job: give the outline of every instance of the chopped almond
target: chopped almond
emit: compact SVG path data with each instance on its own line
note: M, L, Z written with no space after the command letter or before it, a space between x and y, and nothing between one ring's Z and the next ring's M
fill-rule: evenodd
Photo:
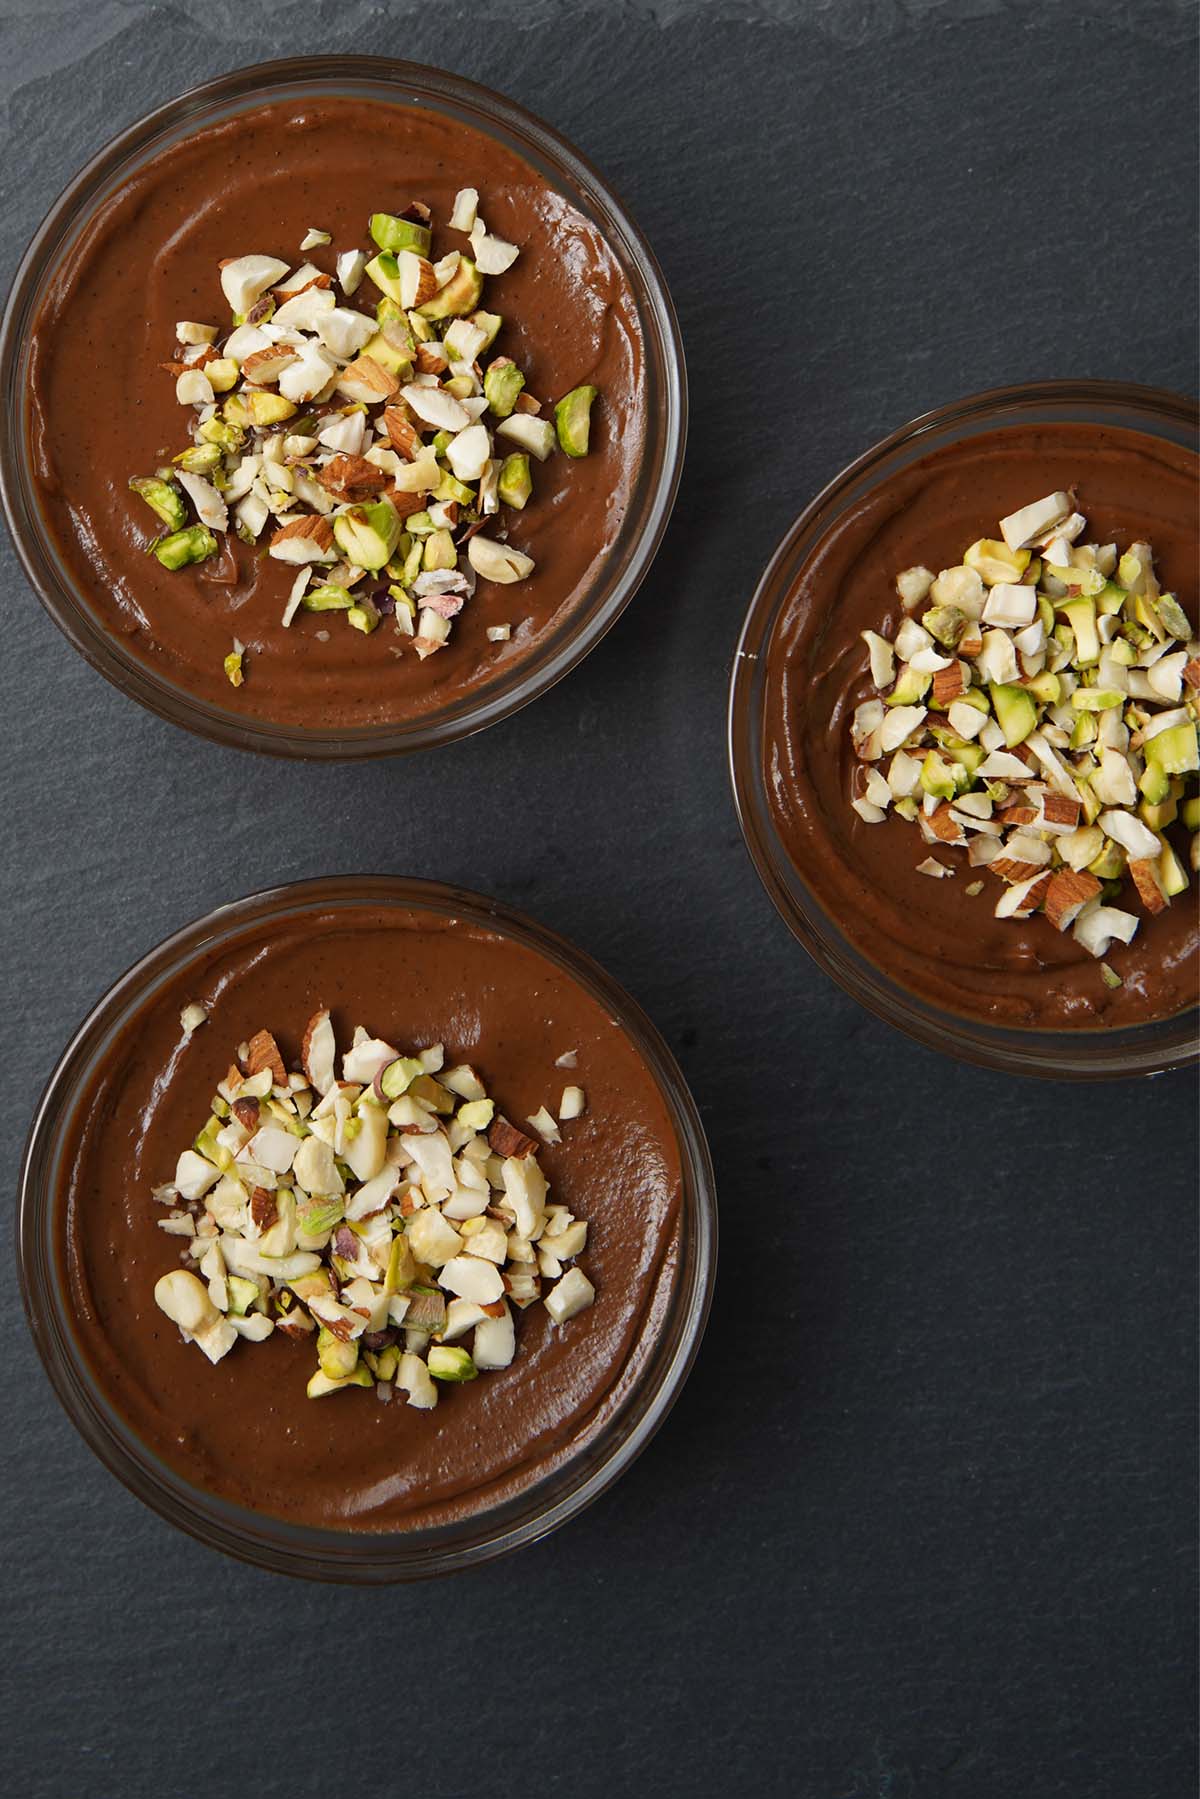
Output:
M989 869L1010 884L1015 884L1030 878L1039 872L1039 864L1011 857L999 856L988 864Z
M488 1143L493 1152L506 1159L512 1157L523 1159L538 1148L535 1139L518 1130L502 1117L496 1117L488 1129Z
M1052 876L1046 893L1044 910L1051 923L1061 931L1067 929L1073 922L1083 905L1100 893L1102 884L1087 870L1076 871L1062 868Z
M1136 887L1140 900L1147 911L1153 915L1159 913L1166 908L1169 902L1160 885L1156 858L1137 859L1131 858L1128 863L1128 869Z
M542 410L542 403L524 389L517 397L514 403L514 411L535 416L540 414Z
M256 1097L237 1098L232 1102L231 1111L234 1118L250 1132L256 1131L259 1123L260 1103Z
M402 491L394 487L389 489L386 496L402 520L407 517L425 509L428 501L428 495Z
M282 1087L287 1087L287 1073L276 1041L272 1034L265 1030L260 1030L248 1041L245 1061L247 1075L252 1076L266 1068L270 1069L273 1082Z
M372 357L360 355L342 371L337 383L339 391L352 400L372 404L389 398L398 390L399 382L396 376L376 362Z
M328 289L333 285L332 277L324 273L319 273L303 283L295 287L279 287L274 290L276 298L283 303L313 288Z
M255 385L269 385L274 383L288 366L297 360L297 352L286 345L271 345L248 356L242 364L241 371L245 379Z
M952 807L944 801L925 821L933 836L944 843L957 843L963 841L964 835L962 826L952 815Z
M326 560L333 545L333 522L326 516L313 514L300 517L283 526L273 534L268 554L279 560L298 564Z
M1022 802L1013 802L1003 808L998 817L1004 828L1032 826L1037 821L1039 814L1033 806Z
M977 626L972 626L960 640L957 646L958 653L962 656L969 659L976 658L982 653L983 641L982 635Z
M942 710L967 690L962 664L955 659L948 668L936 670L933 677L932 693L934 706Z
M428 342L419 344L416 351L416 367L419 373L428 374L440 374L449 367L449 358L440 343Z
M351 502L362 501L381 491L386 484L386 477L383 471L363 457L342 453L335 456L332 461L318 472L317 479L324 488L340 500Z
M413 422L407 405L401 401L390 403L384 410L383 418L392 447L409 461L415 460L422 447L422 440Z
M1055 792L1048 792L1044 797L1042 803L1042 816L1046 823L1073 829L1078 825L1081 804L1070 796Z
M1183 668L1182 673L1184 682L1193 689L1200 689L1200 657L1193 657L1187 661Z
M267 1231L277 1222L278 1212L276 1193L272 1190L256 1186L251 1195L249 1205L251 1218L261 1234Z

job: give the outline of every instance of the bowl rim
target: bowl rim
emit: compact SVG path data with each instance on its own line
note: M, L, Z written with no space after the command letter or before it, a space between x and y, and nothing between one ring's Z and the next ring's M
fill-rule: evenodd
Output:
M646 1448L672 1408L694 1364L710 1307L716 1267L717 1217L713 1166L698 1108L669 1047L644 1010L586 951L518 910L485 894L423 878L355 874L297 881L261 890L219 905L147 949L92 1005L59 1056L35 1108L22 1156L15 1221L16 1272L34 1345L64 1412L102 1464L152 1511L209 1546L255 1566L311 1579L356 1584L383 1584L427 1577L480 1565L542 1538L594 1503ZM527 1491L462 1520L386 1532L323 1529L296 1524L223 1500L188 1481L148 1448L106 1394L73 1334L69 1296L56 1276L60 1185L57 1152L77 1118L80 1099L112 1039L155 991L194 961L254 925L313 910L367 904L440 912L504 935L547 957L608 1009L641 1056L668 1110L681 1161L680 1251L669 1304L650 1357L596 1441Z
M395 57L342 55L287 58L245 65L189 88L139 117L95 151L52 203L19 260L0 322L0 378L5 392L5 429L0 434L0 504L25 577L54 622L85 660L120 691L157 715L211 741L278 757L348 761L415 751L459 740L513 714L555 685L579 663L619 618L648 574L669 523L682 474L689 418L686 363L678 319L657 257L622 201L591 161L554 128L517 101L449 71ZM192 695L123 651L118 637L102 626L53 548L52 535L41 521L29 464L24 364L29 325L55 271L91 218L100 192L143 153L152 153L190 124L214 123L224 108L270 102L292 94L349 91L356 82L382 103L440 106L458 113L483 133L498 133L600 228L632 291L643 333L649 387L658 404L648 409L642 455L628 510L635 532L619 552L613 574L602 562L587 591L534 656L446 708L384 725L302 728L235 713Z
M899 984L850 943L813 894L802 871L786 853L770 819L756 733L766 677L764 653L800 562L811 555L840 501L857 492L866 477L909 448L919 455L934 443L955 441L955 427L998 428L1038 419L1130 413L1122 428L1155 434L1155 423L1195 434L1200 423L1197 401L1174 390L1121 381L1080 378L1010 384L966 395L917 415L867 448L828 480L788 527L755 586L739 636L730 672L726 718L727 765L735 810L744 843L758 877L785 924L822 970L867 1010L925 1046L967 1062L1003 1072L1056 1080L1097 1080L1156 1075L1200 1060L1194 1010L1131 1028L1064 1031L999 1026L934 1006Z

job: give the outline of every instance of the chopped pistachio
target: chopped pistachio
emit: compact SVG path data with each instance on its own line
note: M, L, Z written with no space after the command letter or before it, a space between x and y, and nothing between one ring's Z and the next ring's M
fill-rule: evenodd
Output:
M130 489L142 498L169 531L178 531L185 525L187 516L186 507L182 493L173 483L156 477L143 477L130 480Z
M161 539L154 547L154 554L164 567L175 570L201 562L216 553L218 548L215 536L207 527L197 525L176 531Z
M554 408L555 426L559 443L566 454L574 458L587 456L589 447L591 410L599 390L592 385L583 385L574 389L560 400Z

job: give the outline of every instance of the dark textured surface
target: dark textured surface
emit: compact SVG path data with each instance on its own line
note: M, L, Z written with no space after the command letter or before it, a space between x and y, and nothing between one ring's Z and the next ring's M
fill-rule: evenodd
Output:
M523 1793L732 1792L825 1799L1181 1798L1194 1789L1195 1085L1186 1077L1092 1091L1017 1084L922 1053L844 999L792 944L751 875L726 794L723 689L748 585L799 505L851 455L916 411L992 382L1073 373L1194 386L1193 8L916 0L747 4L394 6L36 4L3 0L1 276L68 175L120 125L194 80L285 50L370 49L450 63L542 111L605 169L656 245L683 318L695 398L691 450L677 515L651 580L607 642L558 690L506 725L434 757L352 771L275 766L206 747L139 711L84 666L39 610L4 544L6 847L3 870L6 1190L36 1092L80 1013L130 960L176 925L233 894L306 873L395 868L489 888L579 940L643 1000L677 1050L708 1119L721 1187L724 1257L712 1325L692 1382L656 1444L604 1503L520 1559L433 1589L358 1594L296 1585L223 1562L157 1522L93 1463L52 1400L4 1274L3 1669L8 1775L22 1795L152 1799L345 1790ZM492 812L538 820L497 847L485 824ZM410 807L437 782L443 813Z

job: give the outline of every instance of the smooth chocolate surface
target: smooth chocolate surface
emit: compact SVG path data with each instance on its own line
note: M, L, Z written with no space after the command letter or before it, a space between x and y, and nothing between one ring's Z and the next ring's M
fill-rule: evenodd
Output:
M50 290L35 327L29 426L45 519L74 577L102 620L155 674L210 702L283 724L358 727L409 718L449 706L535 651L581 605L619 533L640 462L644 431L643 346L636 304L623 274L598 232L526 163L496 140L432 110L334 97L264 106L185 138L150 160L96 215ZM176 403L174 378L159 365L174 354L175 321L189 318L230 328L217 265L225 258L259 252L332 271L338 251L368 245L367 217L421 200L434 210L436 252L469 247L463 234L446 229L457 189L476 186L488 229L521 249L512 269L485 282L483 304L506 319L495 348L517 360L544 409L580 382L599 387L588 458L574 462L559 452L533 467L534 496L522 513L507 513L510 543L535 558L533 576L515 588L481 581L444 650L421 662L386 623L370 638L322 615L301 613L286 630L280 622L295 569L265 556L270 526L254 549L234 542L237 568L231 585L223 557L173 573L145 553L156 521L127 485L188 445L192 410ZM231 689L221 666L235 635L247 646L245 685ZM299 243L311 225L332 233L332 244L300 255ZM378 295L366 279L350 303L370 312ZM486 628L511 623L511 642L490 643Z
M143 1440L186 1478L230 1500L298 1523L356 1530L384 1530L456 1519L520 1494L594 1442L631 1394L670 1304L679 1248L680 1157L662 1093L632 1043L599 1003L547 959L511 939L435 913L354 907L249 929L175 978L123 1031L78 1118L61 1204L61 1242L83 1350L109 1398ZM449 1058L474 1062L504 1114L521 1123L544 1102L555 1109L564 1083L583 1085L588 1109L540 1159L553 1196L590 1224L581 1264L598 1290L594 1306L557 1329L539 1304L517 1315L517 1356L509 1368L442 1391L438 1408L428 1413L356 1389L314 1401L304 1395L314 1364L313 1340L240 1343L214 1367L154 1305L153 1283L178 1262L179 1241L156 1228L164 1210L150 1197L207 1116L211 1096L239 1043L263 1026L274 1030L294 1067L304 1024L320 1003L330 1006L341 1050L358 1022L406 1049L444 1040ZM209 1021L181 1042L180 1006L197 997L209 1007ZM564 1075L554 1059L573 1048L578 1070Z
M904 615L894 585L896 574L917 563L937 571L960 562L965 548L978 537L998 535L998 519L1050 491L1075 488L1091 542L1149 540L1163 588L1175 592L1194 623L1197 616L1196 457L1174 446L1134 432L1084 425L1040 425L999 430L948 445L889 478L836 523L810 555L777 622L769 650L763 753L773 819L791 857L818 899L858 950L925 1001L1007 1026L1057 1028L1129 1025L1175 1013L1196 1002L1198 934L1194 884L1156 918L1145 916L1128 881L1122 903L1143 918L1131 946L1113 945L1109 960L1124 982L1117 990L1105 986L1098 961L1038 914L1024 921L994 918L999 880L968 869L965 852L950 852L956 877L939 881L915 872L929 850L915 827L896 816L867 825L850 806L855 759L848 729L855 706L875 693L860 633L868 627L892 636ZM984 891L968 897L964 887L984 875ZM1187 833L1177 833L1186 860Z

